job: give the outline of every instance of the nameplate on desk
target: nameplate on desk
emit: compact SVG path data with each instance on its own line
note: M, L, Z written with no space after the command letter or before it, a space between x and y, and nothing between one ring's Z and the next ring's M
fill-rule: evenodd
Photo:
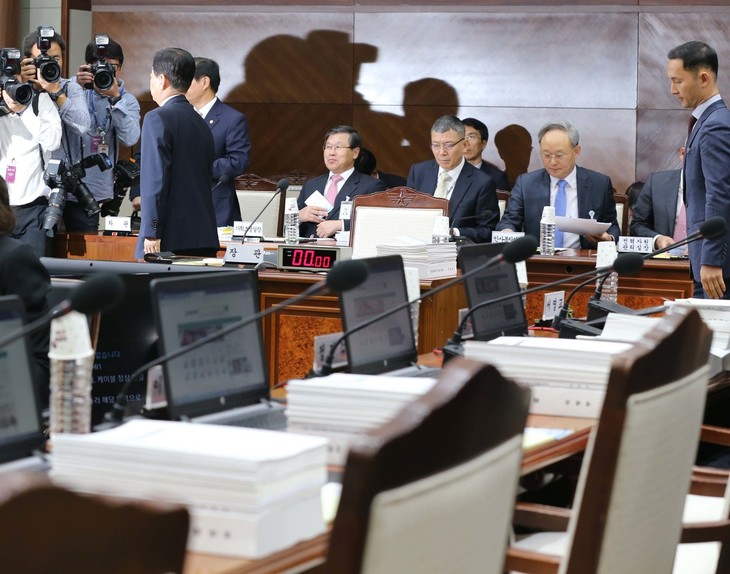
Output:
M263 237L263 222L259 221L253 222L253 224L249 221L234 221L233 237L242 237L250 225L250 228L246 234L247 237Z
M321 369L325 359L330 353L332 348L342 336L343 332L334 333L316 336L314 338L314 358L313 365L315 370ZM345 341L343 339L339 344L334 354L331 367L336 368L347 366L347 357L345 345Z
M264 249L262 244L228 244L226 247L226 252L224 256L225 263L258 264L264 260Z
M617 245L617 252L651 253L653 250L653 237L648 237L620 236Z
M514 241L519 238L524 237L525 233L523 232L512 232L492 231L492 243L506 243Z
M542 319L545 320L553 319L560 311L563 307L565 295L565 291L554 292L546 293L544 297L544 306Z
M104 221L105 229L107 231L116 231L131 232L131 217L123 217L107 216Z

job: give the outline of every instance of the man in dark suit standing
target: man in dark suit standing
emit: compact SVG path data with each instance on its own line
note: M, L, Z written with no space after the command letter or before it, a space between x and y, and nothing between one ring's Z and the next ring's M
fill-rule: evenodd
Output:
M511 193L508 205L497 229L508 231L521 231L538 238L543 207L550 205L555 207L556 214L568 217L591 219L610 223L608 230L601 234L581 236L573 233L562 233L562 242L556 231L556 247L581 248L587 249L595 246L599 241L618 240L620 229L618 225L612 184L609 176L575 165L581 150L578 131L569 121L555 121L547 124L541 128L538 138L544 168L519 176Z
M482 158L483 153L487 146L489 138L489 132L487 126L482 122L475 118L466 118L461 120L465 127L465 135L464 156L466 160L479 169L483 171L493 179L498 190L510 190L506 173Z
M672 49L668 54L668 76L670 80L672 93L684 108L692 109L685 151L684 170L687 234L694 233L706 219L719 215L730 223L730 113L721 97L717 86L718 58L715 50L703 42L691 41ZM720 237L693 242L689 246L690 265L694 280L694 298L730 298L730 291L726 288L730 277L730 263L727 252L730 239L730 228Z
M180 48L167 48L157 52L154 57L150 77L150 90L153 100L160 106L145 115L142 128L140 188L141 204L141 225L135 256L140 259L145 254L163 250L185 255L215 256L219 245L210 187L214 150L213 137L205 122L185 97L195 73L195 63L191 54Z
M333 128L325 134L323 148L325 165L329 171L325 174L304 183L298 198L301 237L317 237L321 238L332 237L340 230L349 231L350 218L340 218L340 208L343 200L351 201L355 196L386 190L383 182L355 170L354 163L360 152L361 142L359 133L351 126L340 125Z
M434 159L412 165L406 185L422 192L449 199L449 217L453 236L464 237L475 243L485 243L490 241L492 232L499 219L499 209L494 180L464 159L464 146L465 130L464 125L456 116L442 116L435 121L431 130L431 147Z
M213 163L211 187L217 226L233 226L234 221L241 221L242 217L235 187L235 178L245 173L250 163L251 143L249 137L248 122L245 115L220 101L216 96L220 83L220 75L218 63L208 58L196 57L195 62L195 76L186 95L188 99L208 125L213 135L215 147L215 159Z

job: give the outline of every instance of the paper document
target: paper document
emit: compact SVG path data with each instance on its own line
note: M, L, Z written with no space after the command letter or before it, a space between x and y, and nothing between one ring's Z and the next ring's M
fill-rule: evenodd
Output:
M556 227L563 232L575 233L581 235L589 235L600 234L604 232L610 227L610 223L604 223L590 219L563 217L565 216L556 216L555 219Z
M329 203L325 197L321 192L317 190L310 195L305 201L305 205L309 206L320 207L325 209L329 212L333 209L333 205Z

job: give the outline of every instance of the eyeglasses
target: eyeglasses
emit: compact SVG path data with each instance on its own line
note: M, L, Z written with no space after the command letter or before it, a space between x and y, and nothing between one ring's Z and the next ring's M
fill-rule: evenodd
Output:
M466 138L462 138L456 142L436 143L431 143L430 146L432 150L437 151L444 150L449 151L453 149L456 145L463 141Z
M108 62L109 65L117 72L122 68L121 64Z
M464 137L465 140L471 142L483 139L479 135L475 134L470 134Z
M338 152L342 150L343 149L352 149L352 146L344 146L339 144L335 145L328 144L323 146L323 150L326 151L333 151Z
M561 161L566 158L569 154L563 153L564 152L560 152L553 154L552 154L544 152L541 154L542 159L546 161L550 161L554 160Z

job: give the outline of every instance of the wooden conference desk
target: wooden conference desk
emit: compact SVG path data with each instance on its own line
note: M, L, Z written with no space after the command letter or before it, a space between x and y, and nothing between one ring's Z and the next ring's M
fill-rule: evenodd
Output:
M315 335L341 331L339 304L336 295L329 294L313 297L267 318L263 330L267 355L270 359L270 380L273 385L305 375L311 367L313 356L313 339ZM619 279L619 302L633 308L649 307L662 304L664 298L671 299L691 296L692 285L687 261L665 260L648 260L639 275L623 278ZM419 354L426 353L444 344L453 332L457 324L459 309L467 306L464 288L458 285L423 301L419 311ZM123 261L133 261L136 237L116 237L97 234L62 234L54 238L53 253L54 257ZM595 268L595 251L581 250L568 250L553 256L534 255L526 262L530 287L542 285L567 276L575 276ZM262 309L276 305L301 292L313 283L322 279L320 274L266 270L259 273ZM527 317L530 324L542 316L544 293L540 292L527 296ZM576 317L585 316L587 301L593 290L590 285L576 295L571 305ZM421 292L442 284L446 280L421 281ZM571 281L559 289L569 291L578 281Z

